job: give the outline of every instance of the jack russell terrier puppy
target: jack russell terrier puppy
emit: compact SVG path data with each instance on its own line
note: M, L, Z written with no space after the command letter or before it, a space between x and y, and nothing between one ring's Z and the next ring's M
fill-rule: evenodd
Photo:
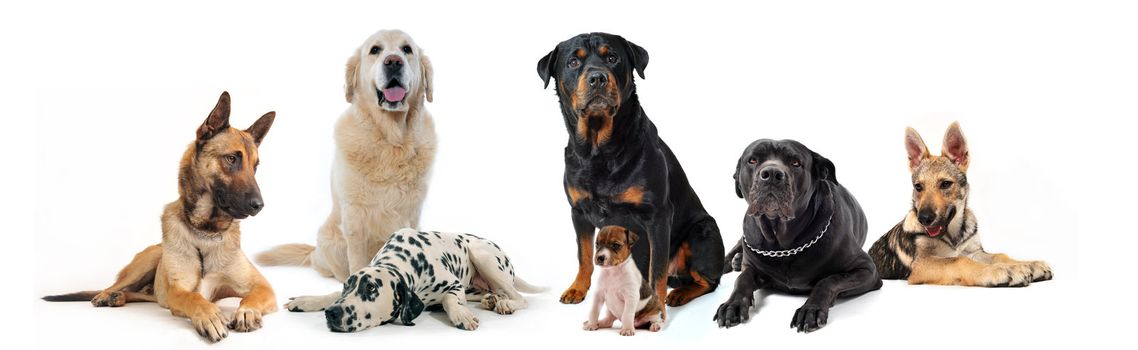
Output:
M620 335L631 336L635 334L634 328L647 325L650 331L655 332L661 329L664 321L663 316L664 306L649 284L645 283L643 276L630 256L632 248L638 237L636 233L619 226L606 226L599 231L596 240L595 264L601 269L598 285L588 319L583 326L584 330L592 331L601 328L610 328L616 320L620 319L621 325ZM604 319L598 320L602 305L607 305L607 312Z

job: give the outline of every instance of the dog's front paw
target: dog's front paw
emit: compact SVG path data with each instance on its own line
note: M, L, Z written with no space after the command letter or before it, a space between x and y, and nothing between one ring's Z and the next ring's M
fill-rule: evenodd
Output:
M635 335L635 330L633 326L629 325L622 325L622 326L619 332L621 336L631 336Z
M577 304L583 301L587 293L587 289L583 289L575 287L570 287L561 295L560 302L564 304Z
M594 331L600 328L597 322L595 321L585 321L583 324L583 330L590 331Z
M211 310L197 315L191 316L191 321L198 334L206 338L212 342L220 341L228 336L227 324L230 322L220 310L215 305Z
M682 306L688 303L698 296L686 290L681 288L682 289L674 289L668 293L664 300L664 301L667 306L674 307Z
M739 299L729 299L727 302L720 305L715 316L713 317L713 321L717 321L719 327L728 328L738 325L749 320L751 303L747 300Z
M228 328L238 332L251 332L261 328L262 326L262 311L250 308L238 308L233 317L232 321L229 323Z
M289 300L284 306L285 309L291 312L308 312L323 311L326 305L325 304L321 297L315 296L302 296L300 297L295 297L289 298Z
M1052 279L1053 275L1050 266L1046 262L1040 261L1032 261L1026 263L1031 270L1032 282L1044 281Z
M817 330L826 325L828 318L828 314L829 308L807 304L797 310L790 324L790 328L796 328L798 332L812 332Z
M1029 265L1018 263L995 263L986 267L983 271L980 277L979 285L990 287L1023 287L1029 285L1032 279L1032 273Z
M123 292L119 291L109 292L103 291L92 298L91 303L96 307L119 307L125 305L127 299Z
M475 316L467 307L460 306L452 309L448 314L448 316L453 325L457 328L470 331L477 330L480 321Z

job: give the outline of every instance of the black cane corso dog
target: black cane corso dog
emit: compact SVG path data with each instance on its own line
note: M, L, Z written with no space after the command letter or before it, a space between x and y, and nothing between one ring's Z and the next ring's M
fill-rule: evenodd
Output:
M716 289L723 269L721 257L724 248L717 224L704 208L689 183L681 166L639 104L633 77L634 70L641 78L648 61L648 52L618 35L590 33L576 36L563 42L539 61L537 70L547 87L551 78L555 79L561 110L569 136L565 152L564 189L572 208L571 215L577 239L579 268L575 281L561 296L562 303L578 303L583 300L591 283L594 233L597 227L616 225L645 236L633 246L633 255L637 265L659 297L669 306L679 306ZM666 285L675 288L665 297Z
M761 139L749 145L738 161L735 175L737 195L747 201L748 209L743 221L743 237L725 259L730 262L741 251L743 265L734 290L728 300L720 306L714 318L721 327L732 327L749 319L754 293L759 288L771 288L784 293L809 294L806 303L797 310L790 324L800 332L810 332L821 328L827 323L828 313L836 298L860 295L880 288L882 283L868 254L862 250L867 231L866 217L855 198L836 180L834 163L795 141Z

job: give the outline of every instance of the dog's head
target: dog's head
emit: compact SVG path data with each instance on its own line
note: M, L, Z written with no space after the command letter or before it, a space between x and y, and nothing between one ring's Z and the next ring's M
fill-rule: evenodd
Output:
M834 165L831 161L806 147L797 141L761 139L748 146L738 161L734 177L737 195L747 201L748 205L747 215L755 217L761 216L770 219L790 220L806 209L816 189L825 185L821 181L829 181L837 184Z
M940 156L932 156L920 135L911 127L906 129L905 144L912 176L913 192L912 208L906 220L911 226L914 221L931 236L938 236L945 227L962 210L966 208L969 185L965 174L969 164L969 153L965 138L958 123L954 122L945 133Z
M346 100L367 109L377 109L387 111L407 111L413 106L422 106L424 97L428 102L433 101L432 79L433 71L429 59L407 34L398 30L381 30L370 37L359 47L347 63L345 88Z
M632 248L639 236L636 233L620 226L606 226L599 231L596 237L596 245L595 262L597 266L604 267L618 266L626 261L631 255Z
M213 207L234 218L241 219L257 214L264 205L255 176L259 161L258 147L268 132L275 118L275 112L269 112L263 115L247 129L243 130L230 127L229 121L230 109L230 97L228 92L223 92L214 108L198 130L196 140L186 153L179 179L180 187L183 197L204 193L211 194Z
M576 117L577 136L582 140L590 140L595 144L603 143L611 133L613 119L625 101L629 100L635 93L633 70L644 79L644 70L648 62L648 54L643 48L619 36L603 33L589 33L579 35L562 42L538 62L537 71L547 88L550 79L554 78L563 113Z
M421 314L425 307L423 303L396 270L390 268L366 267L349 277L345 282L341 296L335 303L324 310L328 328L334 332L355 332L399 320L403 325L413 325L413 320Z

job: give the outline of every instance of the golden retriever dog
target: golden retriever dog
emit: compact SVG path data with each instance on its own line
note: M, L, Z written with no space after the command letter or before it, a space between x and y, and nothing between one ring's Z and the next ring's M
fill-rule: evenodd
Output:
M257 256L256 261L263 265L286 265L311 266L321 274L343 281L353 272L365 267L394 232L404 227L418 227L421 209L426 193L430 168L436 152L436 138L432 118L423 103L432 101L432 68L428 58L410 36L400 30L381 30L370 37L356 50L347 63L345 88L346 100L351 104L338 120L335 129L336 149L331 173L332 211L318 233L316 247L305 244L289 244L278 246Z

